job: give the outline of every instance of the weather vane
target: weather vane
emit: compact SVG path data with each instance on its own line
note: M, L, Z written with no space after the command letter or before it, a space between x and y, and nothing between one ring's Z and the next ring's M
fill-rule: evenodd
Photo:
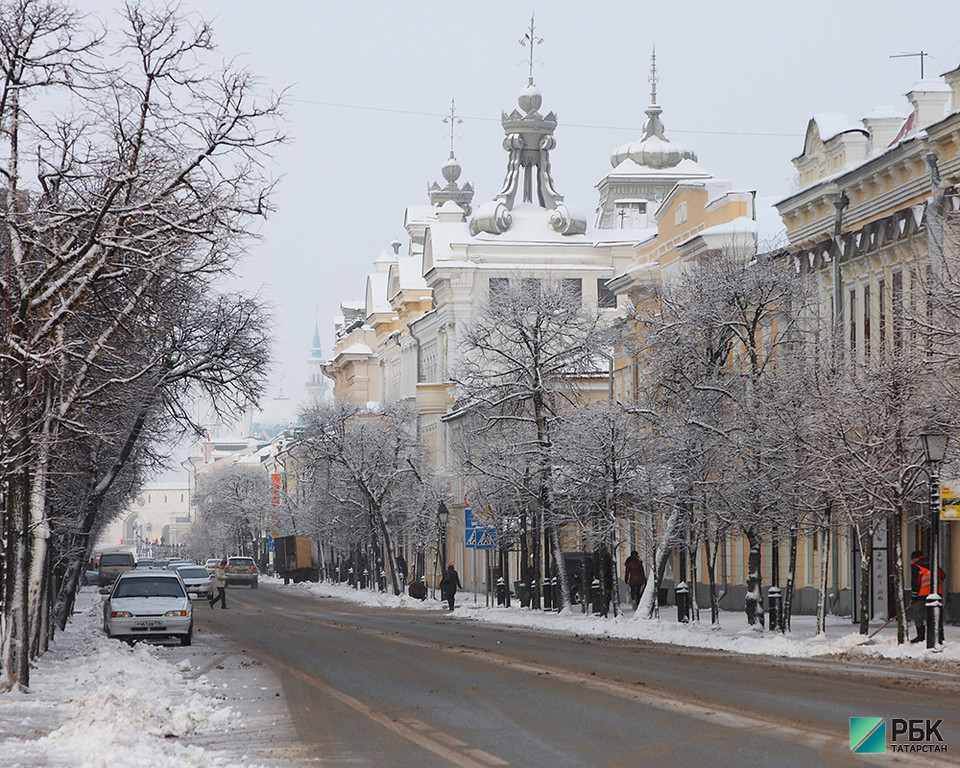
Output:
M462 124L463 120L456 115L455 108L455 100L451 99L450 113L449 116L443 118L442 122L450 124L450 149L451 157L454 157L454 130L456 124Z
M535 35L534 13L532 13L529 31L525 33L524 37L519 40L521 45L526 46L529 44L530 51L529 58L529 79L528 84L533 86L533 74L535 46L542 43L543 39Z
M924 80L924 59L932 55L922 50L915 53L905 52L898 54L889 56L889 58L897 58L916 57L920 59L920 79Z
M651 103L656 105L656 88L659 77L656 70L656 60L655 45L653 48L651 62L651 72L647 79L651 85Z

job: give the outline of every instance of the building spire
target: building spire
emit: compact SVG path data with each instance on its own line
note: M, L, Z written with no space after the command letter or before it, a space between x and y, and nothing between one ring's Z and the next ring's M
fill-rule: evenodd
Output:
M529 30L525 34L519 41L521 45L526 46L529 44L529 68L528 85L534 85L534 80L533 73L534 63L535 45L542 44L543 39L535 35L535 29L534 14L532 11Z
M449 115L441 119L450 125L450 150L448 158L441 168L442 177L446 183L442 187L435 182L427 186L431 206L440 207L450 200L461 206L466 215L470 214L474 191L471 184L466 183L461 187L457 182L461 174L461 167L456 159L454 147L455 141L455 126L464 121L456 115L455 99L451 99Z
M454 158L455 125L462 124L463 120L456 115L455 106L455 100L451 99L450 111L449 116L443 118L443 123L450 123L450 157Z
M647 79L651 85L651 104L656 104L657 102L656 90L659 79L656 68L656 57L655 46L654 44L651 60L651 72Z

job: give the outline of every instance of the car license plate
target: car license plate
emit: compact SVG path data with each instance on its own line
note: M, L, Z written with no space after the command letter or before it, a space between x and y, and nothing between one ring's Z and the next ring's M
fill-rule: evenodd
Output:
M153 629L158 628L162 625L160 621L143 620L145 621L137 621L133 623L133 627L137 629Z

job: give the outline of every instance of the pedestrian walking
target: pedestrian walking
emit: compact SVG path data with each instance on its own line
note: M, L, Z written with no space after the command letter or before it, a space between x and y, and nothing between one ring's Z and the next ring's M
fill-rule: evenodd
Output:
M463 588L460 582L459 576L453 564L449 564L440 581L441 598L447 602L451 611L453 611L455 606L455 598L457 590Z
M225 570L227 562L224 558L218 565L214 567L213 576L213 581L217 591L217 595L209 600L211 608L215 607L217 602L221 602L221 609L227 609L225 594L227 580Z
M911 610L918 635L910 641L918 644L926 639L926 598L931 594L932 584L932 572L929 557L919 550L915 550L911 556L911 593L912 599ZM942 569L938 569L938 593L942 595L946 575ZM938 637L940 644L944 642L943 613L941 609Z
M630 589L631 599L633 609L636 610L639 604L640 598L646 583L646 578L643 564L636 550L633 550L625 561L624 580Z

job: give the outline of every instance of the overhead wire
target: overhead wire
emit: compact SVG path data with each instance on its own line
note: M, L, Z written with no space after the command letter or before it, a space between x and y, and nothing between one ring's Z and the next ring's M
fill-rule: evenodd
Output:
M446 118L446 114L425 111L342 103L290 97L288 101L326 107L418 116L431 117L441 119ZM789 133L722 130L706 130L674 129L669 132L679 134L717 135L756 137L789 138L794 139L802 136L802 134ZM637 126L615 126L591 124L569 123L564 123L563 128L575 128L627 132L640 130ZM480 116L457 115L458 119L478 121L499 122L499 118Z

